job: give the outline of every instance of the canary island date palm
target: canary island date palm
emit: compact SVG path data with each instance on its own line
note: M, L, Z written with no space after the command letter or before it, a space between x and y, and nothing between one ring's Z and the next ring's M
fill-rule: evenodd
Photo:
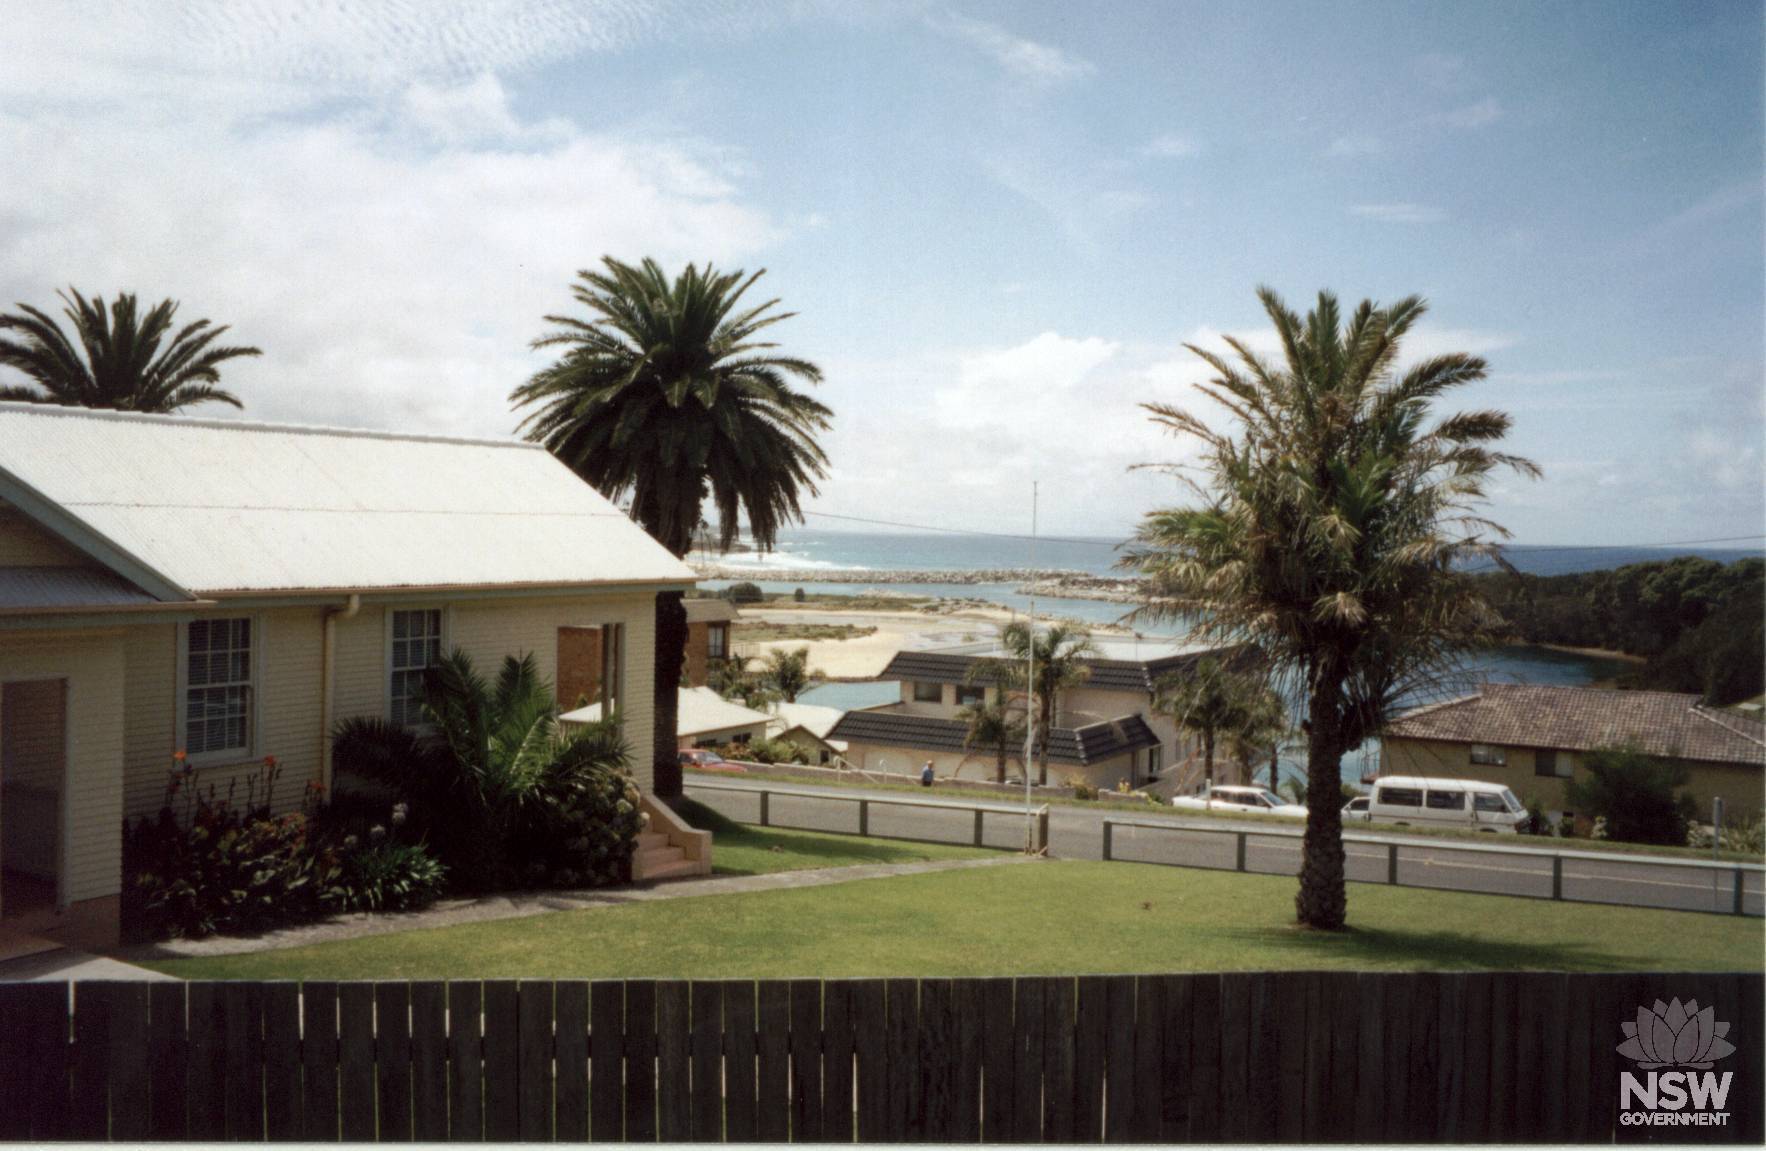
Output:
M1181 729L1199 737L1203 743L1205 785L1210 795L1215 783L1215 753L1218 740L1226 739L1247 725L1259 685L1250 675L1214 655L1201 657L1185 671L1161 680L1156 686L1155 711L1171 719Z
M690 264L671 280L653 259L632 266L607 256L600 269L581 271L571 291L588 316L548 315L555 329L534 341L534 347L561 349L557 361L536 373L510 396L517 408L531 408L521 426L528 439L542 443L590 484L617 501L630 497L632 517L676 556L687 555L708 499L715 510L721 547L734 544L743 518L757 548L771 549L782 524L801 521L800 498L814 493L828 461L815 436L829 426L831 410L795 385L820 383L822 371L809 361L779 354L761 333L794 314L776 311L777 299L751 304L743 298L763 273L723 272ZM687 628L679 592L656 598L654 791L663 797L681 794L676 754L677 700Z
M771 649L765 654L760 673L763 683L786 702L795 703L798 695L826 679L825 672L809 667L809 649L805 646L793 650Z
M1148 576L1148 616L1174 618L1189 612L1200 637L1256 644L1305 705L1303 728L1309 757L1306 825L1297 909L1301 923L1328 930L1346 921L1340 785L1341 757L1373 734L1397 703L1418 698L1451 672L1460 654L1489 640L1492 616L1455 568L1474 557L1501 561L1496 542L1508 533L1478 513L1491 476L1502 468L1536 476L1534 464L1496 449L1512 425L1507 413L1484 409L1435 418L1432 408L1444 394L1485 377L1486 362L1468 354L1437 354L1401 368L1400 345L1426 310L1414 296L1384 307L1365 301L1344 321L1335 297L1325 292L1303 319L1269 289L1258 293L1282 347L1280 362L1269 362L1231 338L1232 358L1192 346L1214 375L1197 390L1226 417L1216 425L1194 410L1167 403L1144 404L1154 421L1201 448L1193 471L1182 469L1194 502L1148 512L1124 561Z
M232 359L262 355L257 347L221 345L216 342L230 329L202 319L172 329L179 302L166 298L142 314L134 294L122 293L107 307L100 297L86 298L73 288L59 294L74 335L71 340L55 318L21 302L16 312L0 314L0 364L24 374L30 384L0 386L0 399L118 410L163 413L210 401L243 407L237 396L218 387L221 365Z
M1088 632L1059 622L1037 630L1021 619L1005 625L1000 632L1001 657L975 661L969 673L970 682L989 682L1023 694L1035 715L1034 746L1038 786L1048 784L1048 750L1052 728L1059 715L1060 694L1085 682L1091 674L1088 660L1097 653Z

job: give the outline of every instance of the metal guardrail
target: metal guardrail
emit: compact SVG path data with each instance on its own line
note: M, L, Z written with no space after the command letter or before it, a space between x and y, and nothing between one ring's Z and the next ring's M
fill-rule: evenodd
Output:
M985 816L991 814L1023 818L1027 812L1021 806L901 797L885 797L874 795L840 795L825 791L782 787L762 787L694 780L688 785L697 790L719 791L760 796L759 825L774 826L771 820L771 796L777 796L852 803L858 804L858 835L870 835L869 814L873 805L973 812L973 845L983 846ZM1049 838L1049 806L1045 804L1032 810L1035 832L1032 851L1046 851ZM909 838L897 836L879 836L883 838Z
M1565 859L1637 867L1656 867L1731 874L1734 900L1728 914L1745 915L1745 875L1766 875L1766 865L1727 861L1721 862L1641 856L1573 850L1557 851L1535 848L1477 844L1439 843L1390 837L1344 833L1342 842L1385 847L1387 854L1387 885L1420 886L1399 883L1398 865L1400 848L1485 855L1547 859L1552 862L1550 899L1558 901L1599 902L1586 900L1565 900L1563 863ZM1208 827L1172 821L1106 817L1102 821L1102 859L1113 861L1114 828L1124 827L1210 835L1229 835L1237 838L1235 871L1247 872L1247 847L1249 837L1301 841L1303 830ZM1198 866L1187 864L1168 864L1161 861L1147 861L1169 866Z

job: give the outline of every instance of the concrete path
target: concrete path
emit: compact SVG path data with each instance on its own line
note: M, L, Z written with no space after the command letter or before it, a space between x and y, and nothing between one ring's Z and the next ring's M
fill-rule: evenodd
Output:
M0 962L0 982L125 981L172 981L174 977L114 959L69 949L58 949Z
M561 911L583 910L689 897L793 889L950 870L1034 862L1025 856L1005 855L997 858L894 864L875 864L792 871L750 876L716 876L611 889L501 894L469 899L444 900L425 910L405 913L354 914L252 936L216 936L199 940L171 940L119 951L122 958L148 960L244 954L392 933L443 928L461 924L527 917Z

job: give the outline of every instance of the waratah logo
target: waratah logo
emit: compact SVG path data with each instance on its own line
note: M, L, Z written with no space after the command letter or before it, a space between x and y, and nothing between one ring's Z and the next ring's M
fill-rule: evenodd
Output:
M1713 1006L1700 1008L1695 998L1683 1004L1677 998L1666 1004L1657 999L1652 1008L1639 1007L1635 1021L1623 1021L1620 1026L1627 1038L1615 1050L1645 1070L1673 1066L1710 1069L1714 1061L1733 1053L1736 1048L1726 1040L1730 1024L1715 1020Z

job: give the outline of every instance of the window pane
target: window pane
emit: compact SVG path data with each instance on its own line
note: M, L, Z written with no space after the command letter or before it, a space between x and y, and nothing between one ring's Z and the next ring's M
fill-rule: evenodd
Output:
M1427 807L1431 809L1444 810L1465 810L1465 793L1456 791L1428 791L1427 796Z

